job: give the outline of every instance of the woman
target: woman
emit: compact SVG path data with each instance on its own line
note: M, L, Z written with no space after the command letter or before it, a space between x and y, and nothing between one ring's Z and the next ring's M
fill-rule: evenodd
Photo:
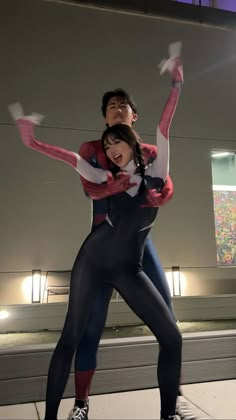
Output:
M45 144L35 139L34 134L35 125L38 121L37 116L24 117L13 110L21 137L25 145L57 159L65 161L70 164L85 178L92 182L101 184L122 171L130 174L130 178L132 185L127 191L108 198L108 212L106 220L91 232L80 249L72 270L68 310L61 337L56 347L50 364L48 377L45 419L56 419L58 409L69 375L73 356L76 348L86 328L91 308L94 302L98 291L105 282L113 285L128 304L152 331L161 346L158 361L158 377L161 399L161 419L174 419L176 400L178 392L181 361L181 336L171 313L156 288L142 270L142 255L145 241L155 220L158 209L145 206L147 191L161 189L168 173L169 157L169 149L168 134L164 137L162 127L158 126L157 135L158 157L146 168L140 149L140 140L136 132L130 127L122 124L108 128L103 134L102 139L105 152L111 163L111 172L92 167L77 154L63 149ZM176 86L176 95L179 95L180 86Z

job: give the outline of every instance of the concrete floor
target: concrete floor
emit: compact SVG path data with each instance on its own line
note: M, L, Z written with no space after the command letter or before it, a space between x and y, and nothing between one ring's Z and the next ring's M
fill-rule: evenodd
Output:
M159 403L159 389L146 390L94 396L90 398L90 413L89 420L96 420L116 420L132 420L159 419L160 404ZM188 385L183 385L182 390L186 399L195 415L200 419L236 419L236 380L222 381ZM5 420L9 419L14 420L28 419L33 420L37 419L40 420L44 418L45 402L36 402L34 403L0 407L0 419ZM70 410L73 405L73 399L65 399L61 402L58 419L66 419Z

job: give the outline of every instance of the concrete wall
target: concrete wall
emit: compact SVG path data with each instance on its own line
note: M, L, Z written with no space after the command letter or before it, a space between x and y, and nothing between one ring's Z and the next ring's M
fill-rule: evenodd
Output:
M49 159L23 147L7 111L7 105L17 100L21 101L27 112L36 111L43 113L46 117L42 126L37 131L37 136L46 142L77 151L83 141L99 138L104 126L100 111L101 95L107 90L121 86L133 94L139 106L139 118L136 127L145 142L153 143L155 126L169 92L169 76L160 77L156 65L167 54L167 45L174 40L182 40L185 72L185 85L171 131L171 175L175 184L175 197L161 212L152 233L152 237L164 266L168 269L177 264L186 275L184 294L236 293L236 268L216 269L216 257L212 189L211 150L236 150L235 134L236 130L234 85L236 66L235 44L236 33L221 29L147 16L139 16L59 3L53 3L36 0L2 0L0 6L0 50L2 59L0 82L0 139L1 143L0 166L1 170L0 185L1 196L0 215L1 230L0 241L0 281L1 303L28 303L23 299L17 302L25 271L30 273L33 268L58 271L71 269L75 257L90 228L90 201L84 197L77 173L62 163Z
M57 303L26 305L7 305L1 308L8 312L8 318L4 319L0 319L0 333L17 332L24 332L48 330L61 330L63 326L67 307L67 303ZM177 297L173 298L173 303L175 316L178 321L196 321L230 319L236 319L236 295L212 295L214 296L195 297ZM124 301L112 299L110 303L108 315L106 321L106 327L117 327L131 325L141 325L143 323L128 306Z
M234 270L228 267L220 269L214 268L194 268L189 268L181 269L180 280L180 284L181 296L185 297L192 296L205 296L236 293L236 276L234 276ZM2 274L0 278L0 305L24 305L31 304L32 286L31 272L24 272L26 273ZM41 303L52 303L67 302L69 289L70 277L70 272L58 272L52 273L42 272L41 295ZM52 286L67 287L59 294L47 294L47 285ZM171 270L167 267L166 272L167 280L169 285L171 294L173 294L173 287ZM112 297L116 298L118 296L115 290Z
M153 337L133 337L120 339L102 340L100 346L98 354L98 364L91 390L91 394L101 394L157 387L156 373L157 369L157 356L159 348ZM0 349L0 361L2 368L0 382L0 405L23 403L45 400L46 385L48 368L55 344L42 345L21 346L13 349ZM231 379L235 378L236 360L235 355L236 331L213 331L215 332L189 333L183 334L183 344L181 378L183 384ZM72 363L72 370L63 397L74 397L74 376Z

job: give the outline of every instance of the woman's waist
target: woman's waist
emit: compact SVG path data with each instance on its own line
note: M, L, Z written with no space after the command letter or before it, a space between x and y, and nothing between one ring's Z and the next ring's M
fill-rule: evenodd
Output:
M139 217L135 216L135 217L131 214L127 218L127 214L123 215L119 214L109 214L109 212L106 216L106 220L109 225L118 232L122 232L125 231L127 235L135 235L139 232L147 229L151 229L155 222L155 214L151 214L144 218L145 217Z
M113 225L111 220L107 217L105 221L98 226L94 228L89 236L86 241L92 255L98 254L103 255L111 254L117 252L124 254L125 253L129 254L129 251L135 249L135 252L139 253L139 250L142 250L144 244L154 222L154 220L151 224L143 226L138 226L131 223L128 227L126 224L118 223Z

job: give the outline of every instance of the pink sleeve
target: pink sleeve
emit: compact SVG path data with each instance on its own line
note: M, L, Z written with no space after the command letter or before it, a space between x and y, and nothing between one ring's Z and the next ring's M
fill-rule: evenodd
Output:
M28 120L23 118L16 120L16 124L18 128L21 138L23 142L26 146L46 155L55 159L63 161L69 164L80 173L83 177L92 182L99 184L107 181L107 173L109 172L99 168L95 168L87 162L78 154L60 147L47 144L36 139L34 133L35 128L35 124Z
M169 133L172 120L175 113L183 82L183 78L182 65L177 61L174 69L172 73L172 87L171 92L166 104L162 113L161 118L157 127L156 135L156 139L158 151L158 154L152 169L152 176L160 177L165 181L169 173Z

